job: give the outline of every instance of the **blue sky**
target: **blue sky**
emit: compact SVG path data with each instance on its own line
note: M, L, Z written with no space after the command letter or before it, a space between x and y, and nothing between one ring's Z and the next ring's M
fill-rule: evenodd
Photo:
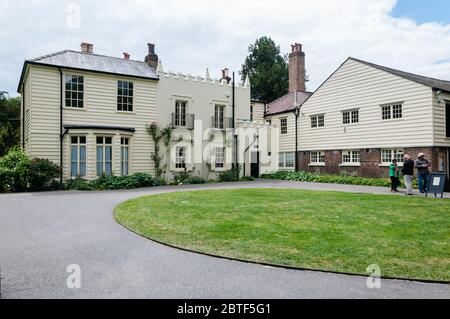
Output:
M399 18L402 17L407 17L414 20L418 23L436 22L448 24L450 23L450 0L399 0L393 11L392 15Z

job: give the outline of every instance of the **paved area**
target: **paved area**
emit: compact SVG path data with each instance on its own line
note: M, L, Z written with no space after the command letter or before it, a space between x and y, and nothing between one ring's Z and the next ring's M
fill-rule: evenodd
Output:
M210 257L171 248L153 242L128 231L114 221L112 214L113 207L124 200L149 194L197 189L246 188L256 187L267 188L299 188L366 192L371 193L386 193L386 189L306 183L259 180L254 182L199 185L189 185L181 187L163 187L124 191L94 192L58 192L0 195L0 262L3 280L2 285L2 298L450 298L450 285L432 284L398 280L382 280L380 289L368 289L364 277L282 269ZM65 271L70 263L81 266L81 289L69 289L65 283L69 274Z

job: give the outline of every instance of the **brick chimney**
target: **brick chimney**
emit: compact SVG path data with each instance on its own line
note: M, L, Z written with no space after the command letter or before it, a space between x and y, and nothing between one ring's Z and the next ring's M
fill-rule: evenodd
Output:
M221 81L224 80L229 84L231 80L231 77L229 75L229 69L227 68L223 69L222 70L222 76Z
M91 54L93 53L93 44L88 43L84 42L82 43L81 44L81 52Z
M302 50L302 45L298 43L291 45L292 51L289 55L289 92L296 91L296 90L304 92L306 91L305 80L305 54Z
M155 45L151 43L148 43L148 54L145 58L145 61L148 65L156 70L158 65L158 56L159 55L155 54Z
M123 57L125 60L129 60L130 58L130 54L126 52L123 52Z

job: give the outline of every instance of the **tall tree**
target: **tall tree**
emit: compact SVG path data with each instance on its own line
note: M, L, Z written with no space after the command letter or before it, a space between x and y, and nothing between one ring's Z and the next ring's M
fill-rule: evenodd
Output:
M282 55L280 51L280 47L269 37L264 36L256 40L254 44L250 44L248 48L249 53L245 60L242 69L239 73L243 81L248 76L251 83L251 93L252 99L260 100L266 102L270 102L288 93L288 70L287 55Z
M13 98L8 98L6 92L1 91L0 94L0 157L6 154L11 147L20 145L20 109L21 103L19 97Z

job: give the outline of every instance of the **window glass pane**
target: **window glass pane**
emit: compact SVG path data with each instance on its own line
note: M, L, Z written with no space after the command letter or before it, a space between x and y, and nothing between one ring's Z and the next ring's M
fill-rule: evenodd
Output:
M105 175L109 176L113 175L111 173L111 162L105 162Z
M111 161L112 159L112 155L111 148L110 146L106 146L105 149L105 161Z
M112 138L110 137L105 137L105 144L111 144L112 142Z
M98 162L102 162L103 160L103 147L101 146L97 146L97 160Z
M80 171L79 175L82 177L85 177L86 175L86 162L80 162Z
M79 149L80 154L79 157L80 161L82 162L86 161L86 147L84 146L80 146Z
M76 177L78 175L77 172L77 162L72 162L71 165L71 177Z
M294 167L294 153L292 152L287 152L286 154L285 152L286 167Z
M79 137L80 142L78 143L82 144L86 144L86 137L84 136L80 136L82 137Z
M78 159L78 153L77 146L72 146L71 149L71 160L72 162L76 162Z
M284 167L284 153L279 153L279 167Z
M103 137L97 137L96 139L96 143L99 144L103 144Z

